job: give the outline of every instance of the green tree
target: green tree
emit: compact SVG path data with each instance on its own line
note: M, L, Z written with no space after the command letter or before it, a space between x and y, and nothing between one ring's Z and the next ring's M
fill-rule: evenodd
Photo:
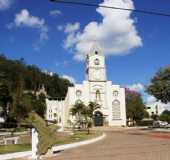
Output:
M71 109L70 111L73 116L75 116L76 120L76 124L78 124L80 128L81 128L85 127L88 131L88 135L90 132L90 127L92 126L93 122L93 117L94 111L98 109L99 107L100 109L100 105L96 104L98 103L93 102L89 102L88 106L87 107L84 103L80 102L77 102Z
M80 102L76 102L72 108L71 107L70 111L73 117L74 115L76 119L76 124L74 124L79 126L79 128L83 128L84 126L84 122L86 121L88 113L86 112L88 112L87 107L83 102L79 101Z
M162 121L165 121L169 123L170 123L170 111L166 110L160 115L159 119Z
M2 80L2 75L3 77L3 78L7 83L9 89L12 94L16 94L18 88L17 87L19 82L20 84L21 80L23 84L23 91L27 90L35 93L40 87L43 83L45 85L47 92L48 95L54 97L65 97L65 96L67 92L68 86L73 86L73 84L71 83L66 79L61 78L58 74L56 74L50 75L41 71L37 66L33 65L26 65L23 59L17 60L11 60L7 59L4 55L0 55L0 83Z
M27 117L29 113L33 110L32 99L32 95L24 94L23 94L17 102L14 102L13 106L14 104L14 106L10 113L12 118L13 115L13 117L18 123L22 121L25 117Z
M34 94L30 93L25 93L27 94L22 94L20 97L16 96L14 96L18 98L14 98L13 106L9 113L9 116L12 121L12 119L19 123L20 122L27 117L29 113L33 111L37 113L37 114L43 118L44 118L45 113L46 109L46 106L44 98L42 95L41 96L40 94L38 99Z
M41 93L37 98L35 95L32 101L33 110L40 116L43 118L45 118L44 115L45 117L46 107L46 103L45 99L46 99L45 95Z
M89 116L91 118L93 118L94 112L96 110L100 108L100 105L95 102L89 102L88 106Z
M164 103L166 103L170 102L170 66L164 68L159 70L152 79L150 84L147 88L147 92L155 97L159 100L160 100Z
M129 118L136 122L136 121L140 121L141 120L145 117L148 117L148 113L145 110L145 106L142 99L140 94L135 91L132 91L128 89L126 89L126 104L127 118Z
M44 117L44 114L46 109L45 100L45 96L40 94L38 98L35 96L37 91L39 91L40 87L42 84L45 86L47 93L48 96L57 97L62 98L60 97L65 97L68 87L74 85L67 80L62 78L57 74L50 75L47 73L42 72L37 66L33 65L27 65L24 61L24 59L16 60L11 60L7 58L3 55L0 55L0 105L1 109L3 106L3 112L4 116L7 116L7 122L11 123L15 122L17 123L23 119L30 111L34 111L40 115L42 117ZM9 112L8 114L6 113Z
M100 105L95 102L89 102L88 107L87 105L88 109L88 116L90 119L92 124L93 124L93 120L94 112L95 111L100 108Z
M1 105L3 110L2 113L2 117L3 115L6 119L7 116L7 114L9 107L9 106L12 102L12 98L9 91L8 86L4 84L0 84L0 107Z

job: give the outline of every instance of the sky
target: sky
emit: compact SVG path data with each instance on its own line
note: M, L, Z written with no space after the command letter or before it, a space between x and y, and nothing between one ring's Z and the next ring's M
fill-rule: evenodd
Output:
M84 57L89 51L92 44L95 40L101 45L106 56L107 74L107 78L115 84L120 84L144 93L144 86L148 85L151 79L158 70L163 67L169 65L170 55L170 17L165 17L141 14L138 13L91 7L73 6L61 4L53 3L48 0L0 0L0 53L2 53L11 59L17 59L24 58L27 64L35 64L43 70L54 72L77 83L81 83L85 79ZM94 2L100 4L119 7L127 8L162 11L170 14L170 1L154 0L140 0L86 0L82 2ZM146 96L146 100L153 100L153 97Z

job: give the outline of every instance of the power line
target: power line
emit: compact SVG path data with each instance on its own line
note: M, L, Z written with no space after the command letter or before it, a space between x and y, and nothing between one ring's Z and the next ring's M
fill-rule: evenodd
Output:
M166 13L157 11L151 11L136 9L129 8L125 8L110 6L102 5L95 3L90 3L78 2L72 1L56 0L49 0L52 2L66 4L70 5L68 4L75 5L83 6L92 7L99 7L104 8L117 10L128 11L133 11L133 12L145 14L159 16L170 17L170 13Z

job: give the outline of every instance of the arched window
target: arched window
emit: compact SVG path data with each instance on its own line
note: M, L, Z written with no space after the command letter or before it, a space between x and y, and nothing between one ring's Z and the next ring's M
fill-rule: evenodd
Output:
M119 93L117 93L119 92L115 90L114 92L113 90L113 96L116 97L117 97Z
M100 90L96 90L96 100L100 100L101 99Z
M120 102L118 100L114 100L112 103L112 118L113 120L117 120L121 119L121 115L120 106Z
M94 61L95 66L96 65L99 65L99 59L96 58Z
M57 118L57 114L55 113L53 114L54 118Z

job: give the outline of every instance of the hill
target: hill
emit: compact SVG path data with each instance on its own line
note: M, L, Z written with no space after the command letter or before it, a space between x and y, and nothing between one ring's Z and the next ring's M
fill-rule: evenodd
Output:
M42 72L40 68L35 65L27 65L23 59L17 60L11 60L7 58L3 55L0 55L0 117L4 117L7 123L11 122L17 124L22 121L25 117L27 117L29 113L33 111L39 114L43 119L44 117L46 108L45 99L46 94L41 93L37 94L43 85L48 95L50 97L56 97L61 98L65 97L67 92L68 86L73 86L73 84L66 79L62 78L57 74L52 75Z

